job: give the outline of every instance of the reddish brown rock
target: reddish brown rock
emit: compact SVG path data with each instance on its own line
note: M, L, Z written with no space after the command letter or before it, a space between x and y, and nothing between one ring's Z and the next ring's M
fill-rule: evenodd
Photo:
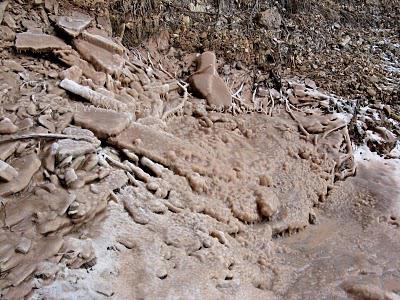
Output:
M10 142L12 143L8 143L0 144L0 160L5 160L9 157L15 152L19 145L19 143L17 142Z
M10 119L6 118L4 118L4 119L0 121L0 134L12 134L18 131L18 127L12 123Z
M17 170L18 174L12 181L0 184L0 195L5 196L13 194L20 191L26 187L29 183L32 177L40 167L41 163L36 154L32 154L25 156L16 160L10 165Z
M74 40L74 44L76 48L82 57L93 65L98 70L103 71L109 74L114 74L120 72L124 65L124 59L120 56L106 49L91 43L85 40L81 39Z
M8 182L10 181L18 175L18 172L11 166L5 162L1 160L0 161L0 180L2 180Z
M14 41L16 36L14 31L10 28L6 26L0 25L0 40L7 41Z
M114 111L100 110L97 109L92 111L84 111L75 113L74 118L75 123L79 126L90 130L99 138L105 138L116 135L123 131L123 130L127 128L131 120L131 116L126 113L119 113Z
M199 57L198 66L198 70L191 76L189 80L191 85L194 90L207 100L208 104L212 106L219 107L229 107L232 102L232 98L228 88L223 80L218 75L216 71L216 61L215 54L211 52L205 52Z
M69 68L60 72L59 76L62 80L66 78L70 80L72 80L76 82L79 82L79 80L82 75L82 71L78 66L74 65Z
M0 5L0 25L3 21L4 14L5 12L9 2L7 1L3 1L5 2L1 2Z
M64 41L59 38L55 36L44 34L26 32L24 33L20 33L16 35L15 47L19 51L47 52L50 52L54 50L66 49L71 48Z
M75 16L62 16L58 18L57 22L57 26L63 31L69 35L73 37L77 37L81 32L89 26L92 20L92 18L86 15L79 15Z

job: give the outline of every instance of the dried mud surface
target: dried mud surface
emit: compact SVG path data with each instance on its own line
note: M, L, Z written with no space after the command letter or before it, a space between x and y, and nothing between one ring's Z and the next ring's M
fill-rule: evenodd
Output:
M43 1L0 1L0 225L0 299L329 299L400 299L400 267L398 257L400 249L400 162L398 102L357 101L353 93L336 95L314 74L300 68L277 75L272 69L267 76L252 72L252 65L230 61L229 53L223 56L217 46L213 49L175 48L180 35L191 31L161 31L134 48L125 42L131 33L128 13L121 31L116 31L112 4L73 1L66 3ZM261 10L257 17L259 25L270 30L280 30L288 20L279 8ZM393 72L380 83L391 89L386 95L392 95L398 74ZM229 9L220 4L219 10L223 19ZM397 59L391 58L391 68L400 68ZM188 11L203 10L200 1ZM387 40L396 50L399 44ZM265 76L258 82L253 75Z

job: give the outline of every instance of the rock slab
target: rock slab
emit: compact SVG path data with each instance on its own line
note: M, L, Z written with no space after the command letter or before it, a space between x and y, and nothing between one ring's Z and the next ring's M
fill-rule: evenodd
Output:
M107 138L111 136L115 136L127 128L130 123L131 119L130 115L126 113L119 113L114 111L100 110L97 109L92 111L84 111L75 113L74 119L75 124L83 128L91 130L98 138Z

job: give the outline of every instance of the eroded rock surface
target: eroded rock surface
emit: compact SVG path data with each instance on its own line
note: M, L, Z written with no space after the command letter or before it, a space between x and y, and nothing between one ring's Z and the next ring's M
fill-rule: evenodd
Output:
M35 154L31 154L20 158L11 163L11 166L16 170L17 174L14 173L15 176L8 182L4 183L0 183L0 196L6 196L20 191L27 187L33 176L38 170L41 165L41 162Z
M75 113L74 118L75 124L83 128L91 130L97 137L102 138L107 138L118 134L124 130L128 126L131 121L131 116L126 113L121 113L110 111L95 109L92 111L86 111Z
M73 37L77 37L81 32L89 26L92 20L92 18L86 15L85 15L79 14L81 15L69 16L62 16L58 18L57 22L57 26L64 31L64 32Z
M82 298L150 299L157 298L268 299L320 298L355 296L392 297L396 287L400 287L397 254L400 248L397 229L400 219L397 197L398 184L387 176L388 170L371 171L375 165L361 166L355 178L356 165L348 129L349 115L328 113L342 100L317 88L317 84L309 78L303 81L279 78L280 87L264 85L273 74L261 74L257 85L249 84L250 72L237 62L233 68L226 63L218 75L216 55L206 51L198 57L196 73L190 65L197 54L181 55L169 45L169 34L154 38L153 43L169 53L158 53L153 47L128 49L110 35L109 12L96 16L89 11L90 16L72 11L73 4L47 0L34 2L29 17L21 1L0 3L7 26L0 26L0 40L4 47L0 69L0 182L0 299ZM259 21L264 28L278 30L283 21L275 8L261 13ZM391 148L395 142L393 134L377 126L368 128L372 138L378 134ZM388 238L391 246L378 251L380 242ZM191 73L191 78L175 77ZM11 50L16 35L15 52Z
M190 81L193 88L202 96L207 99L208 105L216 107L228 107L231 105L232 99L230 92L228 88L222 78L218 76L216 69L216 61L215 54L211 52L205 52L199 56L198 60L198 64L197 71L190 77Z
M20 33L16 35L15 47L19 51L47 52L50 52L54 50L66 49L70 47L65 42L57 37L51 35L36 33L24 32L26 33Z

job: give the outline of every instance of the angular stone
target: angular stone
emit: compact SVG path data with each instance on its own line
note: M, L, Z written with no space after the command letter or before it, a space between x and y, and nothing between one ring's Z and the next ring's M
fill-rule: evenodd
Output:
M274 7L275 8L268 9L262 12L258 15L258 22L259 24L267 29L279 29L282 23L282 18L278 10Z
M82 71L79 67L74 65L69 68L65 70L61 71L59 75L60 79L64 79L66 78L74 81L79 82L79 80L82 75Z
M214 53L210 52L204 52L199 58L198 66L198 70L190 77L189 81L193 89L206 99L209 105L217 107L229 107L232 102L232 97L230 93L228 88L222 78L219 77L216 71L216 59Z
M57 156L60 161L69 156L76 157L90 153L94 153L97 147L93 144L85 141L80 141L69 139L65 139L57 142L57 152Z
M46 11L53 13L56 15L58 15L58 7L59 5L57 1L55 0L45 0L44 5Z
M13 30L6 26L0 25L0 40L7 41L14 41L15 39L16 34L15 33Z
M88 42L99 47L108 51L122 55L125 51L124 47L116 43L110 39L101 35L97 34L90 33L86 31L82 33L83 40L88 41Z
M68 127L63 130L63 134L70 135L80 136L84 136L88 139L86 140L89 141L96 146L96 147L100 145L101 143L90 130L84 129L77 127Z
M103 71L109 74L115 74L121 71L124 65L124 59L120 56L106 49L91 43L82 39L77 39L73 41L76 48L82 57L89 62L94 65L97 70Z
M25 254L27 254L29 251L31 247L32 241L30 239L23 237L22 238L18 244L15 250L20 253Z
M116 135L123 131L123 130L127 128L132 118L128 113L121 113L113 111L104 110L100 110L96 109L91 111L84 111L75 113L74 118L75 124L83 128L89 129L99 138L105 138Z
M0 160L5 160L9 157L15 152L18 147L19 143L17 142L10 142L12 143L8 143L0 144Z
M54 277L54 276L59 270L59 266L55 263L47 261L42 261L44 262L39 263L36 270L35 275L37 277L47 279Z
M16 160L11 165L17 170L18 174L12 181L0 184L0 196L7 196L13 194L22 190L28 185L33 175L37 172L40 167L41 163L36 154L31 154L20 158Z
M54 50L67 49L71 48L64 41L59 38L55 36L44 34L26 32L24 33L18 33L16 36L15 46L18 51L22 51L45 52L50 52Z
M14 19L11 14L7 13L5 13L3 19L3 23L9 27L15 30L16 29L18 28Z
M3 1L5 2L1 2L0 5L0 25L3 21L4 14L8 5L9 1Z
M26 69L20 65L20 64L13 60L4 60L3 63L4 66L15 72L22 72L26 71Z
M81 59L79 53L74 50L60 50L55 52L61 61L70 66L75 66L82 70L83 75L84 75L88 78L92 79L94 83L100 86L104 86L106 79L106 74L102 72L97 72L92 65L85 60Z
M12 134L18 131L18 127L12 123L10 119L6 118L4 118L4 119L0 121L0 134Z
M280 206L280 202L278 198L274 192L268 189L269 190L259 190L255 192L255 194L257 198L256 203L257 201L258 208L261 215L266 217L270 217L277 212Z
M11 166L5 162L1 160L0 161L0 179L7 182L11 181L14 178L18 175L18 172Z
M85 29L89 26L92 20L92 18L86 15L81 14L83 15L75 16L62 16L58 18L57 22L57 26L66 33L72 37L76 37Z
M305 85L310 88L315 89L317 89L316 83L312 80L307 78L305 80Z

